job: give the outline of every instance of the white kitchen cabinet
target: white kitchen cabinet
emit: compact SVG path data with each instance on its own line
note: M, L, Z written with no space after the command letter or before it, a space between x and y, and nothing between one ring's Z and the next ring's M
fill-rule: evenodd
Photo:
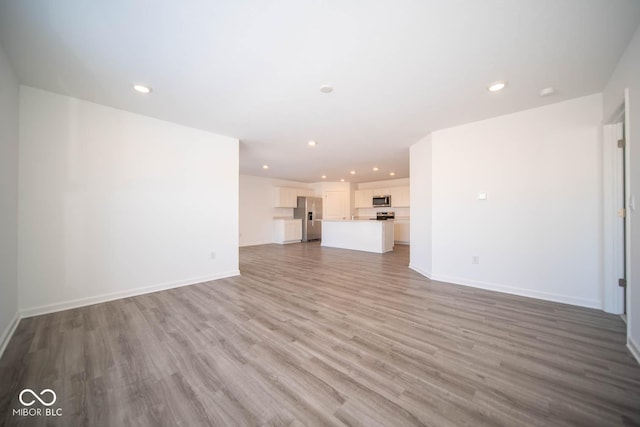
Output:
M302 219L274 219L274 242L281 244L300 242L302 238Z
M355 208L372 208L372 194L373 194L371 189L366 189L362 190L355 190Z
M401 207L410 207L410 189L407 185L402 187L396 187L390 188L391 202L392 207L396 208Z
M295 188L281 187L274 187L274 203L273 207L284 208L297 208L297 201L298 193L299 189Z
M313 189L308 189L298 188L297 191L297 196L302 197L314 197L315 195L315 193Z
M372 191L372 196L384 196L392 194L390 188L374 188Z
M410 219L395 219L394 222L394 239L395 243L402 244L410 244Z

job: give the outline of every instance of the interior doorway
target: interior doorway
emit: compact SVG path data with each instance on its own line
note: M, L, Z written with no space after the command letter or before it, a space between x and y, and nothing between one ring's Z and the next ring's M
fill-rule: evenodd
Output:
M626 196L626 149L625 126L624 113L620 121L614 124L615 128L616 156L615 154L616 169L616 173L615 177L617 218L615 231L618 256L616 260L619 279L618 284L622 292L622 311L621 315L626 322L627 306L627 285L626 266L627 262L626 239L626 219L627 213L625 204Z
M627 149L627 138L628 130L626 120L627 96L625 102L611 119L603 128L603 175L604 181L603 194L604 208L603 212L604 228L604 266L603 309L607 312L621 315L626 323L628 289L627 285L628 271L628 255L629 251L628 230L627 192L629 183Z

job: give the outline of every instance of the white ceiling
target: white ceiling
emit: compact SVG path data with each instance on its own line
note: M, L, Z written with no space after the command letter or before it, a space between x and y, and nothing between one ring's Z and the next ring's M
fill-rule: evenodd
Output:
M430 132L445 127L530 108L601 91L640 20L640 0L482 0L311 1L297 0L268 1L128 0L0 0L0 38L21 83L241 139L240 173L310 182L320 181L320 175L357 182L387 179L391 170L400 178L409 176L409 146ZM509 80L507 90L489 95L486 84L501 79ZM131 91L133 81L152 85L154 93L144 96ZM550 85L559 91L553 97L539 98L539 90ZM321 94L318 88L325 83L335 86L332 94ZM316 148L306 146L310 138L319 141Z

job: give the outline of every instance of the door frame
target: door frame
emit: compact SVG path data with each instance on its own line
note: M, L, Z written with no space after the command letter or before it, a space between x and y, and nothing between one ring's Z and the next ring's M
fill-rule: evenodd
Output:
M617 284L620 274L619 265L623 262L625 267L624 274L627 279L627 284L630 277L630 233L629 196L630 183L629 104L629 90L625 89L624 102L616 112L603 126L603 269L603 311L615 314L623 314L624 310L625 293L628 302L629 286L622 288ZM619 218L617 214L619 193L623 184L620 177L624 178L624 183L627 193L623 199L623 206L626 211L625 220L624 251L620 250L623 246L617 230L619 223ZM618 151L617 141L620 130L616 129L615 124L623 120L624 126L624 136L626 141L624 163L624 177L622 177L621 165L618 159ZM626 252L626 262L623 261Z

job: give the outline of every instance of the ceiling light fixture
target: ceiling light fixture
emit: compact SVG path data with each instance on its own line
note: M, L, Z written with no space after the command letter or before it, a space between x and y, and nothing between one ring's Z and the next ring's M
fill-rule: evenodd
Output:
M395 176L395 172L390 172L389 175L391 176Z
M376 172L380 169L377 167L373 167L373 171Z
M356 171L355 170L351 170L350 173L351 175L355 175L356 173Z
M328 177L326 175L322 175L322 179L326 179Z
M265 165L262 166L262 168L266 170L267 169L269 169L269 166L265 164Z
M141 93L149 93L153 90L150 87L138 84L134 84L133 87L134 90Z
M553 95L555 93L555 89L552 87L549 87L545 88L540 91L540 95L541 97L545 97Z
M320 87L320 91L321 93L325 93L327 94L332 92L333 91L333 87L329 85L324 85Z
M493 83L488 86L488 90L491 92L496 92L501 90L505 88L507 84L506 81L498 81Z
M341 178L340 181L343 182L346 180L343 178Z
M311 141L308 141L308 145L312 147L313 147L317 145L317 142L313 140L309 140Z

